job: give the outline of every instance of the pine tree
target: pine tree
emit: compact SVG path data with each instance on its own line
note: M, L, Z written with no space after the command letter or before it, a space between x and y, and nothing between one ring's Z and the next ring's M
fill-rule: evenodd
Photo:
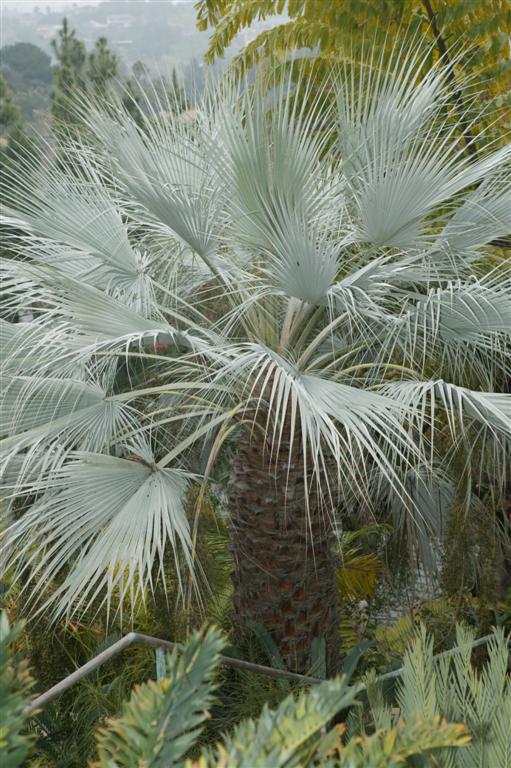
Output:
M85 94L95 97L101 97L117 75L118 63L117 57L108 47L108 40L104 36L97 40L93 51L88 55L84 43L77 38L75 30L70 28L68 21L65 17L57 39L51 42L57 61L54 77L54 86L51 96L51 113L54 121L54 125L72 132L79 124L76 106Z
M0 74L0 172L3 178L8 176L13 187L16 183L16 164L26 158L29 153L34 153L35 145L25 130L21 118L21 113L4 78Z
M108 47L108 42L105 37L101 37L96 42L94 51L89 56L88 62L89 66L88 75L89 80L92 87L97 94L102 94L110 82L116 77L118 69L118 61L117 57Z
M51 95L51 114L55 123L70 125L76 123L76 117L72 106L74 99L78 93L83 93L86 85L86 76L85 72L87 57L84 43L77 39L75 30L70 28L68 20L64 18L62 26L58 34L58 39L52 41L52 47L57 60L57 65L54 75L54 85Z

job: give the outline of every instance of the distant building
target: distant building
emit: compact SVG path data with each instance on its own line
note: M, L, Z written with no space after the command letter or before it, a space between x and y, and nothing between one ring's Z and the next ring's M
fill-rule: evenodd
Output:
M185 124L190 124L196 121L199 115L198 111L194 109L189 109L182 112L178 115L178 122Z
M37 27L37 32L43 39L48 40L53 39L57 34L60 28L60 24L55 24L51 25L42 25Z
M107 16L107 25L112 26L122 26L126 28L131 27L135 23L135 19L132 15L128 14L116 14Z

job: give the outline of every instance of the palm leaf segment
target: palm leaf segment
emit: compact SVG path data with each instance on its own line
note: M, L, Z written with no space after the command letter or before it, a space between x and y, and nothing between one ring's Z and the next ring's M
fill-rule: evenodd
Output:
M16 227L9 243L17 258L3 261L4 313L1 323L7 381L2 397L2 476L8 501L22 497L33 506L6 530L1 549L9 564L36 577L36 583L58 576L60 585L49 600L56 616L130 594L134 605L170 544L179 562L193 566L192 538L182 502L199 447L212 446L206 470L243 422L263 430L268 453L277 462L282 441L294 436L301 442L308 488L314 477L323 488L327 518L346 487L360 500L377 481L411 508L406 477L436 465L443 442L474 427L486 446L488 434L506 451L511 431L510 397L496 392L509 374L509 266L485 267L481 248L504 229L510 198L510 148L471 161L464 156L445 108L444 74L435 68L421 80L412 74L415 61L401 57L389 73L372 67L369 76L340 72L318 92L298 72L296 88L260 81L241 90L228 84L207 95L192 124L142 115L142 130L124 113L89 112L89 139L72 151L69 171L26 168L9 205L7 223ZM20 310L33 312L30 324L15 323ZM334 90L338 102L324 98Z

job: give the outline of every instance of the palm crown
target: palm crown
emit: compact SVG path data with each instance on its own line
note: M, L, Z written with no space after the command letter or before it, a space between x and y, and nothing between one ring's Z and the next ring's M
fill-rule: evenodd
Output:
M484 245L509 230L509 147L469 159L450 113L447 77L441 64L416 79L423 60L417 55L397 56L388 70L380 64L339 72L320 88L298 72L294 86L260 79L240 89L226 83L207 94L193 121L159 119L157 107L144 106L142 129L112 101L108 109L87 111L87 138L61 145L66 161L23 170L7 213L16 258L3 260L4 291L2 428L3 482L8 500L24 500L24 514L13 514L2 543L8 566L28 575L31 590L56 580L45 606L65 616L112 597L137 599L148 589L169 545L179 562L194 568L193 531L183 503L190 483L203 482L226 446L237 446L231 486L230 512L236 564L238 592L258 573L248 566L272 541L272 525L283 534L265 569L277 567L279 590L288 590L284 570L302 558L321 573L321 551L328 560L335 510L346 503L392 503L401 521L426 531L428 511L417 502L417 488L445 475L453 448L469 440L468 459L486 457L501 480L511 426L511 398L501 393L509 376L511 313L509 263L484 257ZM266 603L262 613L276 636L286 634ZM296 526L291 559L280 560L291 526ZM239 612L260 609L254 596L234 602ZM16 324L16 313L30 308L34 320ZM300 577L307 592L313 570Z

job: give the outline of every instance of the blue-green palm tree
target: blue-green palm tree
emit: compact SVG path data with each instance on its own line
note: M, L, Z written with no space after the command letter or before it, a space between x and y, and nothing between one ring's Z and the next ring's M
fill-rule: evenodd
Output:
M67 163L25 169L7 216L18 258L4 261L2 434L3 478L7 501L24 500L25 511L7 523L2 549L8 566L24 576L34 597L50 582L55 585L42 607L64 617L107 601L135 605L152 588L167 548L175 554L178 575L184 566L197 576L193 523L184 510L188 487L207 480L219 456L233 456L228 508L234 563L234 622L240 633L253 620L267 627L290 668L307 669L314 637L326 637L329 669L335 668L338 646L335 534L337 510L354 498L361 504L398 503L401 523L424 535L428 529L428 508L416 503L416 490L448 472L449 451L466 443L466 461L487 462L495 482L504 480L511 427L511 397L502 391L509 376L511 313L509 262L485 257L485 244L509 231L511 150L488 147L476 162L462 148L442 64L419 76L424 61L419 53L396 57L387 70L377 66L338 72L321 87L298 74L293 88L258 80L249 89L224 84L207 94L192 120L162 119L150 98L140 126L113 102L107 109L89 108L83 141L57 147ZM33 322L15 323L20 310L31 310Z

